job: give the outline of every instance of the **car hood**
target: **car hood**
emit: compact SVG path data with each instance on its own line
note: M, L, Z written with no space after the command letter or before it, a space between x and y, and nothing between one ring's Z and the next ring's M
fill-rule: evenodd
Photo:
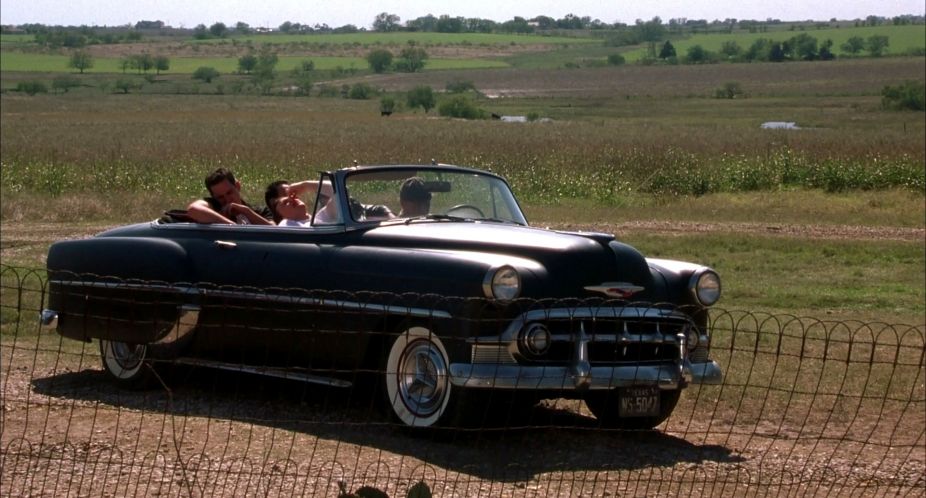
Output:
M612 235L589 233L570 233L506 224L482 222L414 221L410 223L385 225L367 231L362 238L362 244L384 247L466 251L481 253L504 254L537 262L543 269L544 274L537 285L525 286L526 297L577 297L598 295L585 289L589 286L598 286L606 282L621 282L643 287L644 291L632 297L650 299L653 286L652 276L644 257L631 247L616 241Z

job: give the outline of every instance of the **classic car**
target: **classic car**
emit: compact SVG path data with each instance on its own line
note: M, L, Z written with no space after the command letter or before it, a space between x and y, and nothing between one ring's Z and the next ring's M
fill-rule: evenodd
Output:
M40 320L64 337L84 341L98 339L105 373L127 388L150 384L158 366L178 364L242 371L346 388L371 379L391 416L411 428L473 423L474 409L492 412L492 400L564 398L582 399L603 426L652 429L671 414L683 389L691 383L720 383L723 373L710 356L711 329L707 309L721 297L718 273L705 266L647 257L608 234L556 231L529 226L507 182L496 174L452 165L352 166L319 173L320 191L310 209L335 213L323 222L318 215L307 227L196 224L168 218L111 229L88 239L53 243L48 254L49 295ZM398 192L410 178L426 190L430 201L423 213L403 213Z

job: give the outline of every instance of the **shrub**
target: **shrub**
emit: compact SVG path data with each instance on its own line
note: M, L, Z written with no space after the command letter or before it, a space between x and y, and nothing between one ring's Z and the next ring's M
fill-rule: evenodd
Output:
M25 93L31 96L33 96L39 93L47 93L48 89L44 83L37 81L24 81L18 83L16 87L16 91Z
M114 84L114 88L121 91L126 94L133 89L142 89L142 82L126 78L119 78Z
M331 98L332 97L338 97L340 94L340 90L336 87L332 85L328 84L323 84L318 86L318 96Z
M896 86L885 86L882 90L882 105L885 109L900 110L926 110L926 84L914 81L908 81Z
M390 51L383 49L377 49L370 52L366 57L366 59L372 71L376 73L382 73L388 70L392 63L393 55Z
M467 98L461 95L457 95L444 102L439 106L438 111L441 116L468 119L484 119L486 114L484 110L478 108Z
M469 80L464 80L456 79L447 83L445 88L448 93L464 93L468 91L475 91L475 86L473 82Z
M390 96L382 96L380 103L380 110L382 115L389 115L394 112L396 105L395 99Z
M365 100L373 97L377 93L369 84L360 82L362 83L357 83L352 86L349 91L348 96L351 99Z
M436 100L432 88L426 85L419 85L409 91L406 98L408 107L412 109L419 107L423 108L426 114L435 106Z
M715 90L715 94L714 97L720 99L734 99L744 95L741 85L737 82L727 82L721 87Z
M52 82L52 87L55 91L62 90L66 93L70 90L69 89L78 87L82 84L80 82L77 78L70 76L57 76Z

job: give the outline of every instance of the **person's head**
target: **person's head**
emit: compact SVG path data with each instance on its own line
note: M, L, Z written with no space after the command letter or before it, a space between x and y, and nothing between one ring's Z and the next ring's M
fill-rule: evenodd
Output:
M405 217L421 216L429 214L430 208L431 194L427 189L422 179L418 177L412 177L405 180L402 185L400 192L400 202L402 210L401 215Z
M223 168L219 168L206 177L205 181L205 185L211 196L223 206L233 203L243 203L240 194L241 183L235 179L234 175L230 170Z
M270 184L265 191L265 204L272 214L275 223L279 223L282 218L276 209L278 201L287 194L288 181L279 180Z

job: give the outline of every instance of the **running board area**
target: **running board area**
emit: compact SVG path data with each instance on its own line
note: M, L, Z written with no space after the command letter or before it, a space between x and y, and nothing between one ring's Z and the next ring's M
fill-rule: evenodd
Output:
M175 363L187 365L211 368L232 371L249 373L304 382L336 387L352 387L351 382L340 379L324 377L307 373L305 369L297 368L289 368L245 365L186 357L182 357L174 360Z

